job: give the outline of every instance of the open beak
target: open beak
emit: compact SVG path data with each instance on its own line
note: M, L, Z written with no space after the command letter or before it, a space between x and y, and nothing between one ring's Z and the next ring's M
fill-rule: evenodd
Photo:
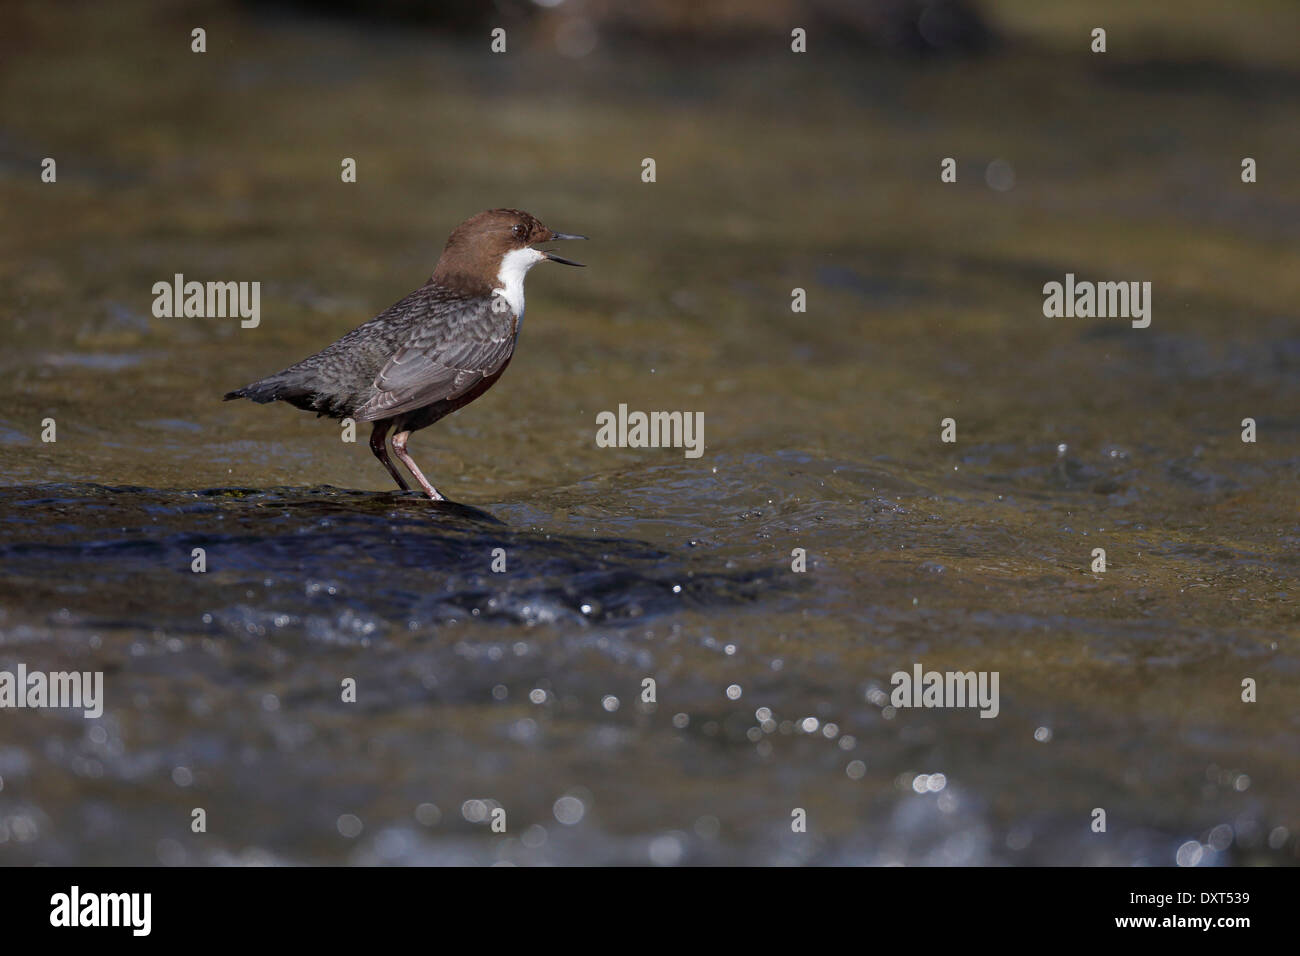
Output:
M562 257L550 251L542 250L542 254L549 260L562 264L580 267L585 265ZM576 234L552 233L550 240L586 240L588 237Z

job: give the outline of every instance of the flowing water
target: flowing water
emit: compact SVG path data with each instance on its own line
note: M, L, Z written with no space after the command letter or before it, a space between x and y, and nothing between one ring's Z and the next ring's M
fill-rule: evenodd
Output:
M103 671L105 711L0 711L0 863L38 863L1295 863L1300 829L1300 650L1297 627L1300 346L1300 186L1284 165L1300 153L1300 59L1240 65L1231 47L1251 25L1225 20L1219 60L1098 58L1021 39L988 59L915 63L881 56L605 55L563 62L538 49L500 58L426 34L213 12L209 54L190 54L186 17L121 18L88 6L77 30L33 4L6 41L0 133L0 389L0 669ZM359 436L289 407L220 402L221 394L311 353L421 284L457 221L488 206L516 206L593 241L565 248L589 268L533 270L524 330L511 369L487 396L411 440L416 458L454 506L395 491ZM1043 317L1043 284L1066 276L1152 282L1152 321ZM999 714L891 707L891 675L914 668L999 673ZM596 446L596 414L619 408L703 412L705 453ZM152 316L154 282L261 281L261 322ZM938 182L943 156L958 158L958 183ZM341 158L357 158L358 183L339 182ZM1245 155L1259 160L1259 183L1239 181ZM44 156L57 158L58 183L39 182ZM656 158L656 183L641 182L642 158Z

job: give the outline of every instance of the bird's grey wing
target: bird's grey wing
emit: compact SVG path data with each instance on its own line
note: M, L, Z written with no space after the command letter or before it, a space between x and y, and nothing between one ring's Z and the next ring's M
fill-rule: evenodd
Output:
M375 393L358 409L354 417L361 421L374 421L421 408L442 400L458 398L503 367L513 350L517 326L511 311L493 309L494 298L473 298L447 303L425 318L379 372L374 382Z

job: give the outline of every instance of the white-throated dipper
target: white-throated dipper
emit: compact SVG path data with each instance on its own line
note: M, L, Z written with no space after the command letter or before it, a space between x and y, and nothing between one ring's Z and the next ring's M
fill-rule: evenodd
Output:
M224 399L247 398L260 404L280 400L324 416L374 422L369 446L403 491L410 488L387 454L386 440L390 432L393 451L432 500L443 500L406 450L410 434L435 422L483 395L500 377L512 358L524 312L524 278L531 266L544 259L574 266L583 265L531 246L540 242L587 237L554 232L527 212L496 208L469 218L453 231L431 277L422 287L323 350L278 373L226 394Z

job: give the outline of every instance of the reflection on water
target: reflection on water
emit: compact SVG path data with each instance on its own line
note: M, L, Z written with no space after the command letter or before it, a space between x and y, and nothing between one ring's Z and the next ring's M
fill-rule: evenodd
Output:
M1090 611L1096 578L1070 586L1062 569L1027 570L993 520L944 539L939 515L860 495L857 477L804 455L736 464L755 481L783 469L801 486L820 471L845 483L817 505L829 531L807 530L796 508L734 514L713 540L668 545L522 528L542 505L436 506L413 494L348 492L330 488L182 492L69 484L16 487L0 493L0 593L7 608L2 666L106 672L106 716L95 722L61 711L11 711L0 765L13 860L169 862L810 862L833 863L1168 862L1180 845L1226 825L1233 835L1203 862L1256 859L1287 849L1287 750L1269 755L1258 726L1235 728L1214 700L1224 668L1265 672L1278 658L1277 635L1254 629L1180 631L1154 594L1130 594L1141 614ZM928 667L990 668L1001 672L1001 714L990 722L969 711L894 711L889 676L917 661ZM868 529L873 554L858 565L814 544L808 575L794 575L758 541L844 535L840 522ZM1085 823L1094 804L1144 815L1107 842L1092 837ZM1212 564L1225 554L1165 546L1160 560ZM185 829L194 805L223 823L199 840ZM795 806L812 815L812 834L792 834L786 821ZM492 809L504 808L510 837L491 836ZM193 572L194 549L203 548L206 571ZM642 700L647 677L655 682L654 704ZM752 558L728 558L747 539Z

